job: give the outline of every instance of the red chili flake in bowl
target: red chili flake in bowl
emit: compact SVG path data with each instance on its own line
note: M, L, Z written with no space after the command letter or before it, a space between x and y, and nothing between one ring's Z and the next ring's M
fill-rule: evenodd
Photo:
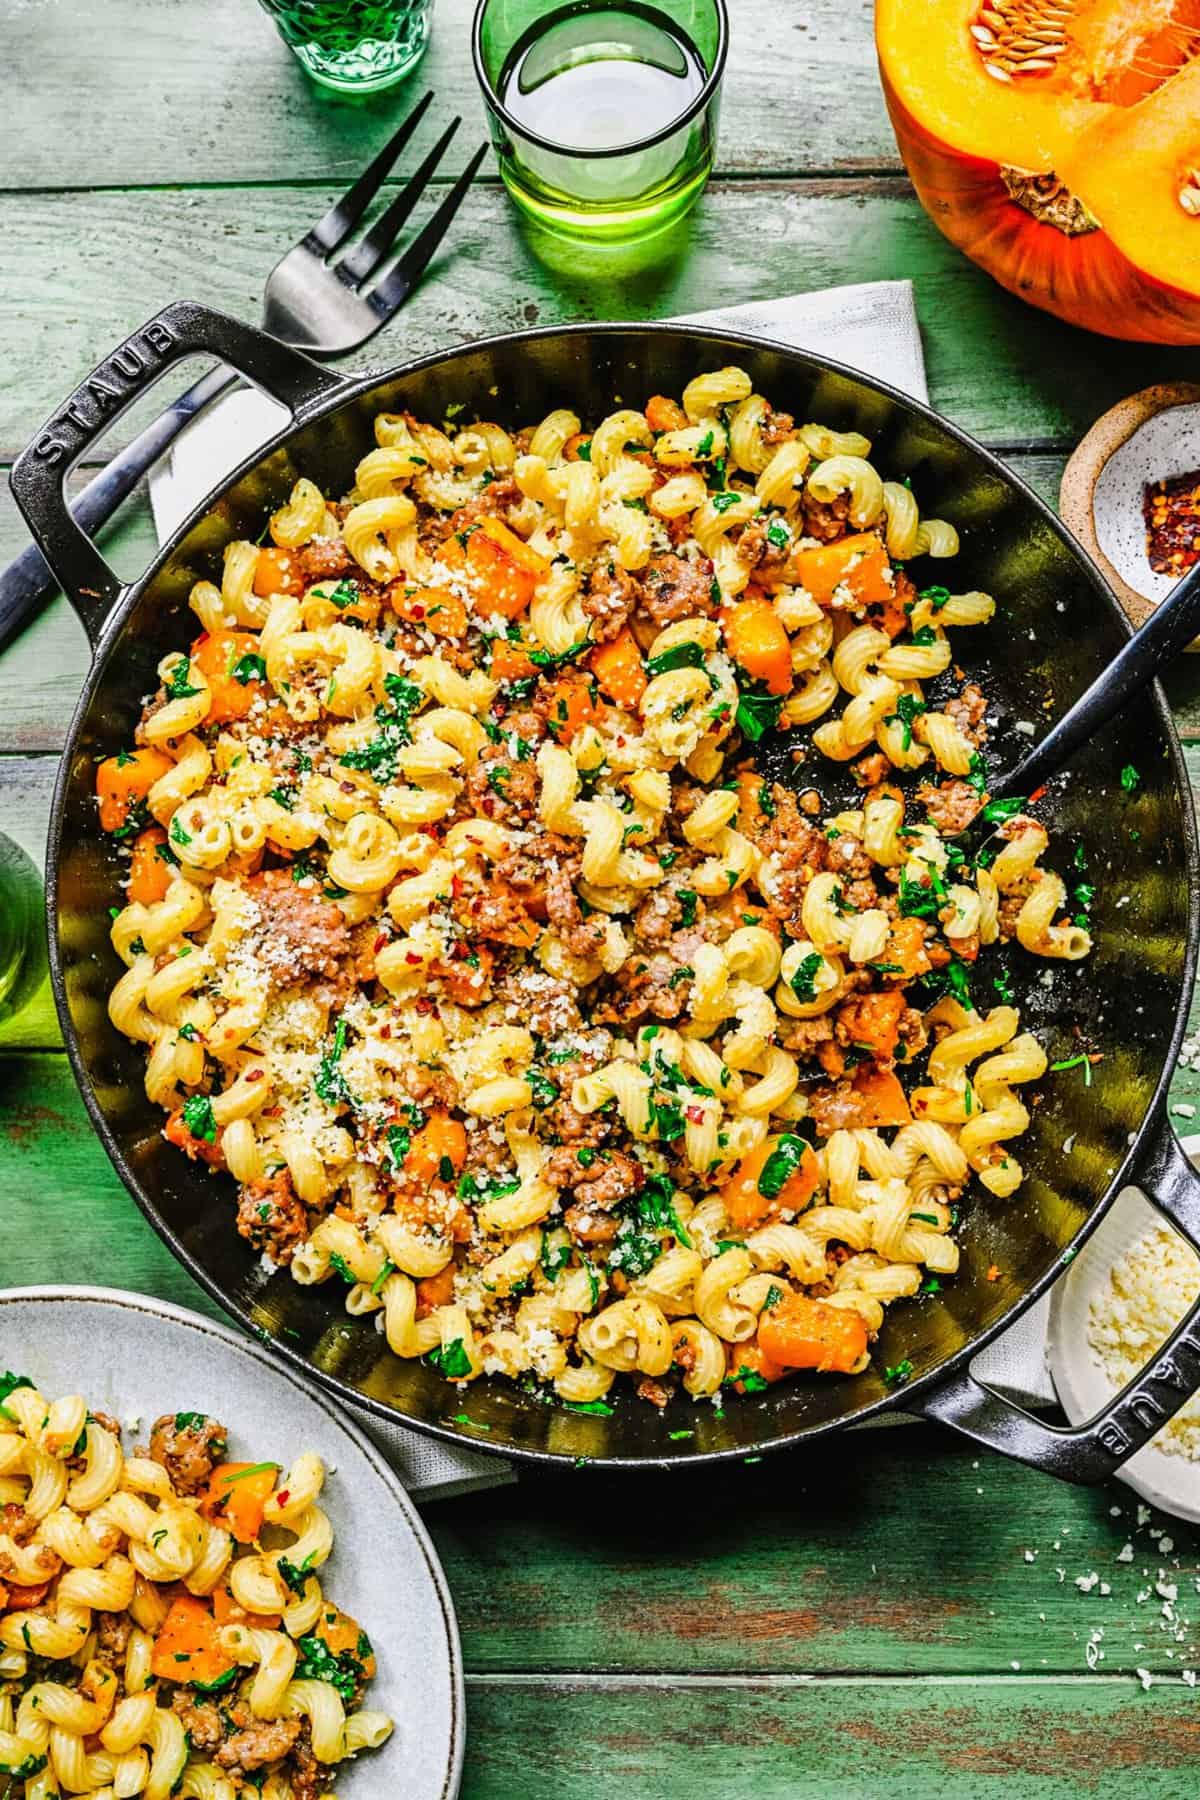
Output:
M1180 577L1200 560L1200 470L1147 485L1144 491L1143 504L1148 559L1154 572Z

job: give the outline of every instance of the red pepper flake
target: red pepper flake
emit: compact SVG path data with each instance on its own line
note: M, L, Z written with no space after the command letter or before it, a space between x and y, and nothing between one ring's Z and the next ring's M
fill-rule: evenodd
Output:
M418 952L413 951L405 952L405 963L414 966L420 965L422 959Z
M417 997L414 1003L415 1009L420 1015L425 1016L429 1014L433 1011L433 1000L426 995L422 995Z
M251 1069L246 1074L246 1080L248 1084L260 1081L265 1078L265 1071L262 1069Z
M451 892L452 898L460 898L464 890L464 883L461 876L456 873L451 877Z
M1200 561L1200 470L1145 486L1143 497L1143 512L1148 560L1156 572L1178 577Z
M284 1489L280 1491L276 1498L279 1506L286 1506L289 1500L290 1495L289 1490Z
M686 1119L693 1124L700 1125L704 1123L705 1115L703 1108L698 1105L689 1105L684 1109Z
M419 603L415 603L410 609L413 620L422 620L425 615L425 606Z
M993 1263L988 1269L986 1273L986 1279L990 1282L995 1282L1001 1277L1001 1270L999 1266Z
M1029 795L1027 804L1032 805L1044 798L1048 790L1046 784L1042 784Z

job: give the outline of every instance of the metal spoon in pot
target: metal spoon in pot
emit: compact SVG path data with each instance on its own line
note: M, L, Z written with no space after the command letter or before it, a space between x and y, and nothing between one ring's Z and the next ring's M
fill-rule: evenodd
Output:
M1029 795L1059 772L1076 752L1167 666L1200 632L1200 563L1187 573L1106 668L1037 745L1010 771L989 784L989 800Z

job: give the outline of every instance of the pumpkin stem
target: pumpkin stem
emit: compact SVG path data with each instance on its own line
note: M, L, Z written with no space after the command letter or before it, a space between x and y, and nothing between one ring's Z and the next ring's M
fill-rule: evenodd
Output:
M1050 226L1069 237L1081 236L1099 229L1099 222L1075 193L1051 171L1040 173L1001 164L1000 175L1009 197L1039 222Z

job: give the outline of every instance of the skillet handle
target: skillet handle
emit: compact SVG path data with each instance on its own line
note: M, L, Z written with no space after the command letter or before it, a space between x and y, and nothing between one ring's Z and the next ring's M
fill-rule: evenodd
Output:
M1091 1420L1072 1428L1050 1426L978 1381L967 1368L929 1391L915 1394L904 1407L954 1427L976 1442L1069 1481L1091 1483L1105 1479L1152 1437L1200 1387L1200 1297L1153 1360ZM1187 1160L1164 1113L1160 1114L1136 1179L1167 1217L1200 1249L1200 1174Z
M46 424L15 462L10 475L11 490L50 568L80 616L91 642L96 644L125 587L73 514L64 494L65 479L87 448L177 361L194 354L212 354L237 369L247 380L290 409L297 423L337 391L343 381L300 352L238 320L194 301L177 301L165 307L108 355Z

